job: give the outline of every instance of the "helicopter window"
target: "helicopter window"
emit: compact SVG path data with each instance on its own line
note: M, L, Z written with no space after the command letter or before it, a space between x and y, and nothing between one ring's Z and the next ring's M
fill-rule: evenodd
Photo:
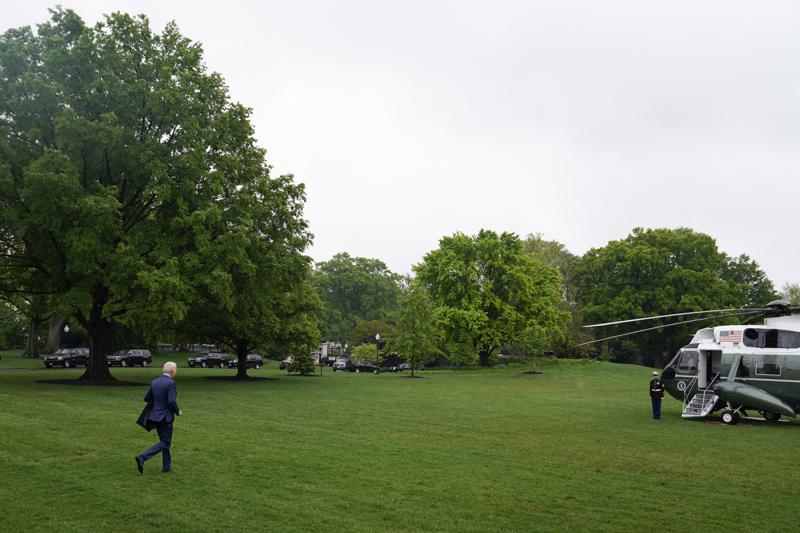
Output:
M698 355L696 351L686 351L682 353L682 354L678 364L678 369L682 371L696 371L697 369Z
M761 330L749 328L744 331L743 343L745 346L752 347L763 348L765 340Z
M783 330L778 330L777 347L780 348L800 348L800 332L791 331Z
M781 375L781 365L777 363L758 362L756 368L756 374L761 375L774 375L778 376Z
M778 348L778 330L766 330L764 333L765 342L764 343L764 347L769 348Z

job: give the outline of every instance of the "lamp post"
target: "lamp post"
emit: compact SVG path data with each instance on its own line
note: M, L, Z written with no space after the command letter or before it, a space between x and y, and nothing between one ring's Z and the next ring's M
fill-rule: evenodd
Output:
M375 339L376 341L376 370L379 366L378 361L378 352L379 354L378 348L379 343L381 339L380 333L376 333Z
M69 324L65 325L63 329L65 333L69 333L70 329L68 325Z

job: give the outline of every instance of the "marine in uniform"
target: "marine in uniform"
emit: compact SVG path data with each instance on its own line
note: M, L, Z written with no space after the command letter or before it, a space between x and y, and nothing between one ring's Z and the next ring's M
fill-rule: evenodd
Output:
M652 374L653 377L650 382L649 386L649 390L652 406L652 413L653 419L658 420L661 416L661 401L664 396L665 387L664 383L660 380L658 371L653 371Z

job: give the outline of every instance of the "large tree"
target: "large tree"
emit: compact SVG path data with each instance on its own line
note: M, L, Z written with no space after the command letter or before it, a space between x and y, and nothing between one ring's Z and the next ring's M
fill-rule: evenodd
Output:
M387 321L396 308L401 289L405 281L403 277L389 270L381 260L359 257L352 257L346 253L339 253L328 261L317 263L315 270L315 282L325 306L325 318L322 333L324 339L344 342L350 337L358 319Z
M84 379L95 383L113 380L106 365L113 322L148 324L153 332L184 318L192 291L185 274L183 257L205 233L203 216L211 206L242 185L252 167L263 163L263 153L254 143L247 109L231 101L221 76L205 70L200 45L182 36L172 22L159 34L152 31L147 18L115 13L90 28L72 11L58 9L35 31L28 27L9 30L0 37L0 281L0 292L22 291L51 295L54 310L77 319L88 333L91 357Z
M522 242L516 234L505 232L501 234L483 229L476 236L470 236L460 233L440 239L439 248L426 254L422 262L414 267L418 280L431 297L435 305L438 324L443 333L452 355L454 350L465 350L468 357L478 356L481 364L488 364L497 348L518 342L526 328L537 325L550 332L562 332L569 315L559 308L562 292L561 276L556 268L536 260L524 252Z
M234 352L238 360L238 378L246 378L246 355L257 349L285 349L298 355L311 352L318 345L321 302L311 283L311 259L303 253L312 240L302 213L305 198L303 186L293 183L291 175L274 179L269 177L268 168L258 161L253 161L254 167L246 170L239 186L221 196L216 204L196 213L202 233L197 231L195 240L183 255L182 270L188 274L188 285L192 303L189 312L176 328L183 338L200 339L223 346Z
M535 259L558 269L562 276L563 286L563 297L560 307L570 314L570 319L563 335L557 335L549 340L549 346L561 354L582 355L590 351L589 347L580 345L592 339L582 328L582 317L580 307L575 300L575 291L573 270L580 258L568 250L564 244L554 240L545 240L542 234L536 233L528 235L524 242L524 250Z
M751 305L764 305L772 296L772 285L754 261L745 256L732 259L719 250L714 239L707 235L687 228L669 229L636 229L623 240L611 241L605 247L590 250L583 256L574 269L577 298L583 306L582 311L587 322L606 322L673 313L737 307ZM658 363L688 341L692 333L704 325L700 323L645 332L622 341L611 342L614 352L621 358L626 353ZM626 325L604 328L597 335L605 337L637 329ZM649 322L642 325L652 327L667 322ZM726 317L727 322L736 321Z

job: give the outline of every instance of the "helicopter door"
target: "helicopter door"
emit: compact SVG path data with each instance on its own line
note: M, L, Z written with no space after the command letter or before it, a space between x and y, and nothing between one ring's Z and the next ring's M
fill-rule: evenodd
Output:
M698 364L698 388L704 389L710 386L716 377L721 371L721 366L722 352L717 350L700 350Z

